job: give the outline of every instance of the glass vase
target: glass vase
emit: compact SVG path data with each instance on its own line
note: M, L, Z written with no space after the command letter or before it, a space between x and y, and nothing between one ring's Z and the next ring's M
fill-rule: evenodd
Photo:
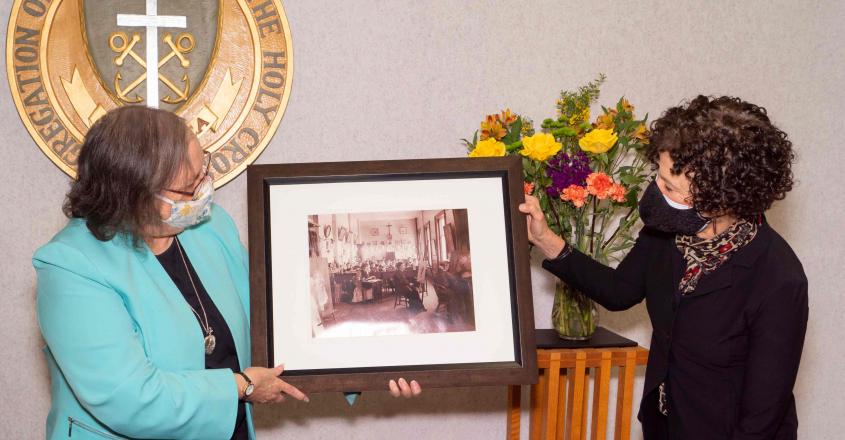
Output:
M596 329L598 322L598 313L595 303L584 294L561 280L557 280L552 311L552 323L560 338L570 340L587 340L592 336Z

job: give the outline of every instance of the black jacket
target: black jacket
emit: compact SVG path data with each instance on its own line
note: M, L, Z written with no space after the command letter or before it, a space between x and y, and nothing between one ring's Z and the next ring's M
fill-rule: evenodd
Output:
M715 271L702 277L695 291L682 298L677 286L686 265L674 242L674 236L646 228L642 230L633 248L615 270L606 266L577 251L559 260L545 260L542 266L610 310L625 310L645 299L653 328L640 415L646 440L665 437L653 433L668 430L668 438L686 440L797 439L797 420L793 390L802 350L808 314L807 280L801 264L789 245L764 221L755 238ZM669 417L664 419L656 407L657 386L665 380L668 394Z

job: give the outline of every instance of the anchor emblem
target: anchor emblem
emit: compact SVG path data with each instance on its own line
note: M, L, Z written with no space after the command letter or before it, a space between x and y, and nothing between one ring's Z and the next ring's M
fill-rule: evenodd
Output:
M120 69L115 73L114 82L114 89L119 99L127 103L141 103L144 99L135 92L133 96L129 96L137 87L147 79L147 62L133 49L141 39L140 35L134 32L130 38L125 32L112 32L109 38L109 47L117 54L114 58L114 64L120 68L124 65L128 56L133 59L146 71L123 87L122 82L124 78ZM189 32L184 32L175 37L170 33L164 34L162 41L170 48L170 52L158 61L157 66L159 70L158 79L169 88L174 95L168 94L160 100L170 104L176 104L186 101L190 95L190 80L185 70L180 80L184 87L179 87L172 81L160 72L162 67L175 57L183 69L188 69L191 61L185 56L195 48L195 39Z

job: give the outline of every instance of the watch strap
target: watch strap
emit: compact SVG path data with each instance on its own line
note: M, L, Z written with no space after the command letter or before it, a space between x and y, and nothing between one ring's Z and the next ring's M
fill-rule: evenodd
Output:
M555 257L549 260L551 261L560 261L564 259L569 256L572 252L573 248L570 245L568 241L564 243L564 247L563 248L556 257Z
M243 398L249 397L248 396L247 391L250 390L251 386L253 384L252 380L243 372L239 371L235 373L243 377L247 384L245 388L241 391L243 391Z

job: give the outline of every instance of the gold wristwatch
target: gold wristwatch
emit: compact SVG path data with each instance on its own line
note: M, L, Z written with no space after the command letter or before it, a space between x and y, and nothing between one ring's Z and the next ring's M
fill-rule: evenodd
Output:
M242 372L236 372L236 374L238 374L243 377L247 384L244 390L243 391L243 395L242 400L246 400L253 392L254 390L254 385L250 378L244 373Z

